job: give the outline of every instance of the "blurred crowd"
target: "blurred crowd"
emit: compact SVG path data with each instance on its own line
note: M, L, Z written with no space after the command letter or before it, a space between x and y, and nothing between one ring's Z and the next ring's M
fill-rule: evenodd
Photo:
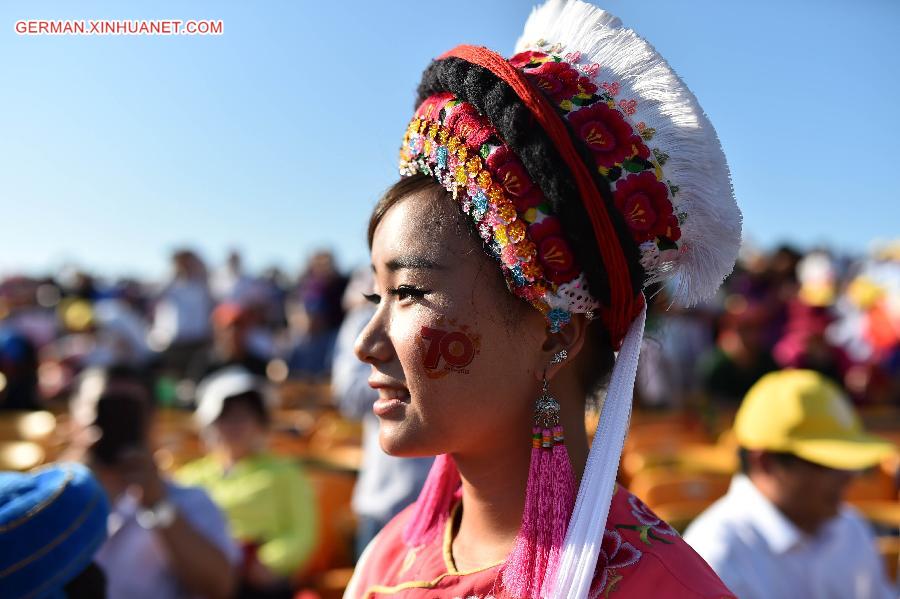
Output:
M362 423L350 436L358 451L350 466L356 487L352 500L356 555L389 519L414 499L430 467L429 459L401 460L384 455L378 444L378 423L370 408L376 394L366 383L369 367L353 356L353 341L374 310L362 295L371 289L369 269L343 273L329 251L316 252L294 278L274 268L261 273L248 273L236 251L219 267L210 270L195 251L174 251L168 281L107 280L73 268L49 277L12 276L0 281L0 414L48 409L66 422L64 450L51 458L86 464L110 499L109 534L96 555L109 597L295 597L317 565L326 529L335 527L334 504L351 500L328 498L305 471L306 445L272 450L270 433L277 419L301 417L284 411L282 390L294 383L327 390L327 409ZM820 249L802 252L786 246L766 253L747 248L716 299L689 309L671 306L665 286L650 290L648 328L638 370L636 401L645 413L733 414L749 390L766 374L788 368L815 371L838 383L858 407L900 408L900 242L853 258ZM151 436L163 413L187 415L203 443L184 454L190 459L162 464Z
M818 249L804 253L786 245L768 253L745 248L733 273L713 300L687 310L671 306L663 287L653 297L638 378L638 400L643 407L706 407L735 409L750 387L766 373L785 368L802 368L817 371L842 384L856 405L900 405L900 244L896 243L873 250L870 254L853 258Z
M314 254L294 281L275 268L256 276L245 272L239 253L231 253L222 268L210 271L195 251L181 249L171 256L171 277L161 284L129 279L103 281L85 272L70 269L53 278L11 277L0 282L0 359L4 384L0 386L0 407L12 409L38 409L47 401L67 397L78 374L87 368L125 365L155 373L159 400L163 406L193 407L195 385L206 376L225 367L238 365L252 373L279 382L289 379L328 380L335 339L344 314L342 298L348 279L337 268L333 256L325 251Z
M68 394L78 373L88 368L115 365L146 369L156 374L158 401L164 406L193 407L195 386L206 376L222 368L236 365L278 383L288 380L329 381L335 342L346 311L343 296L349 280L327 250L314 254L298 276L292 279L274 267L258 275L247 272L237 251L230 254L222 267L210 271L195 251L181 249L171 256L171 277L162 284L125 279L109 282L72 268L54 277L12 276L0 282L0 409L34 409ZM669 305L665 287L654 290L639 382L639 401L643 406L678 407L698 402L736 405L753 383L767 372L786 367L814 369L843 384L858 405L898 403L900 396L900 244L895 243L853 258L818 249L803 253L786 245L768 253L747 248L717 298L688 310Z

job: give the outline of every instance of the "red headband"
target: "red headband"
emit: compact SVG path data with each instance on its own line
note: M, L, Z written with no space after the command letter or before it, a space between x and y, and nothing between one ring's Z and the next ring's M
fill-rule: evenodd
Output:
M606 270L610 288L610 306L603 311L602 317L614 344L618 345L628 329L635 314L641 309L643 294L633 294L628 265L602 197L584 162L577 151L564 122L546 96L529 82L524 74L500 55L486 48L467 45L460 45L442 55L439 59L458 58L485 68L508 84L523 102L552 141L573 175L583 203L588 213Z

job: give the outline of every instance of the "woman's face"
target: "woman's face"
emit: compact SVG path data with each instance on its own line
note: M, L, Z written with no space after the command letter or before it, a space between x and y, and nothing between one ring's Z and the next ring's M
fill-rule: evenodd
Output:
M454 202L432 187L410 195L389 209L374 232L371 254L375 283L376 313L356 341L356 354L372 366L369 382L379 393L373 409L379 418L381 446L390 454L408 456L448 453L463 455L484 451L502 441L529 437L532 407L539 392L544 360L545 322L539 312L513 296L506 287L497 264L484 253Z

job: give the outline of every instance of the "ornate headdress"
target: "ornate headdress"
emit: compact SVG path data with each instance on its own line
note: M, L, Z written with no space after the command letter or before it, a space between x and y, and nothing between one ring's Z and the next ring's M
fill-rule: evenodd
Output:
M453 195L477 229L489 252L498 259L511 291L530 302L546 316L551 330L558 331L576 312L601 319L619 353L566 536L556 578L540 594L557 597L585 597L596 564L630 412L635 373L646 311L642 286L672 278L674 301L688 306L713 294L734 265L740 242L741 215L734 200L728 168L716 134L693 95L654 48L609 13L578 0L550 0L531 14L513 57L507 60L484 47L460 46L441 56L426 69L419 91L420 102L404 138L400 159L401 174L430 174ZM591 273L577 259L572 247L596 247L599 258Z

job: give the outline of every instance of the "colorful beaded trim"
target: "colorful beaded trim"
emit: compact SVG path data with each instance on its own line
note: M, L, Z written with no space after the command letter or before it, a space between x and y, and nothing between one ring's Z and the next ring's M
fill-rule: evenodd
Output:
M529 301L545 315L553 331L557 331L570 320L571 313L599 309L599 303L590 296L585 278L568 243L563 237L562 227L539 188L529 177L517 156L500 140L492 126L470 104L459 101L449 92L427 98L419 108L407 131L401 151L400 170L402 175L422 173L432 176L459 201L463 212L472 218L481 237L493 255L500 261L509 287L516 295Z

